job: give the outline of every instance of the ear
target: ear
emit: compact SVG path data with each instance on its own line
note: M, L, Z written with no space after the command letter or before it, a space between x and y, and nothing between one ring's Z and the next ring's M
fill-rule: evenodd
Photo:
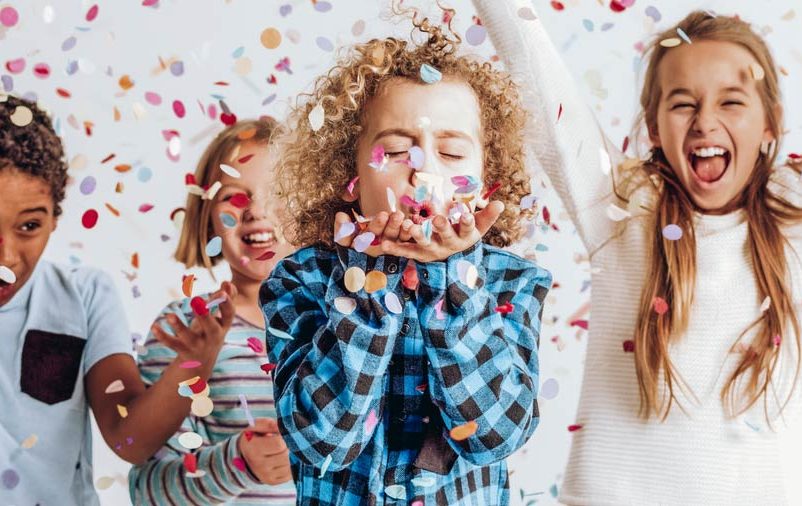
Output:
M656 126L652 127L648 127L648 131L649 139L653 147L658 148L662 148L660 137Z
M776 132L772 130L772 128L767 116L766 125L763 135L763 141L768 143L776 140L780 136L781 132ZM773 114L776 119L776 124L779 126L783 125L783 117L784 111L781 104L778 103L773 106Z
M352 203L357 201L359 197L360 193L360 185L358 177L355 183L354 182L353 192L349 192L347 185L344 189L340 197L346 202Z

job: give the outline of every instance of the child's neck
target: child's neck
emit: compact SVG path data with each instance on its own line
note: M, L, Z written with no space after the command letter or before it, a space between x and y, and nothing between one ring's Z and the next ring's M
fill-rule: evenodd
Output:
M248 322L259 327L264 327L264 321L260 306L258 301L259 289L261 285L261 281L243 276L235 271L232 271L232 283L237 289L237 294L234 300L236 314Z

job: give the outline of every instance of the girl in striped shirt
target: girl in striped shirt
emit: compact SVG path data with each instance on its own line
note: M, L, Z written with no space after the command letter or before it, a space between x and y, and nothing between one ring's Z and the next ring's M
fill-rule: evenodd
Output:
M263 319L257 302L260 282L267 277L278 260L293 250L282 238L270 190L275 153L269 142L276 122L264 119L256 121L242 121L224 130L207 148L193 177L187 176L189 193L184 224L175 257L187 267L200 266L210 268L223 258L231 267L236 313L207 384L202 379L176 386L182 394L193 398L192 412L162 450L143 465L134 467L129 474L130 492L133 504L166 504L295 505L295 494L286 447L276 426L272 379L263 343ZM194 315L212 305L206 296L192 298L192 279L184 278L183 289L188 298L170 303L158 317L145 344L145 352L139 355L139 367L145 384L153 384L176 354L166 346L173 338L165 330L182 328L174 319L191 328Z

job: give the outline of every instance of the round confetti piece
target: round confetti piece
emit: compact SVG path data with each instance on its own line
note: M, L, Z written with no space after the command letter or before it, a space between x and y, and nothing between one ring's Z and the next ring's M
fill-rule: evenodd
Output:
M53 22L55 17L55 13L54 8L50 5L46 5L43 9L42 13L42 17L45 24L49 24Z
M678 225L674 224L670 224L663 228L662 233L664 237L668 240L674 241L678 240L682 237L683 233L682 229Z
M541 386L540 393L540 397L547 400L552 400L558 395L559 391L559 385L556 379L552 378L548 378Z
M316 39L316 44L320 49L324 51L329 52L333 51L334 47L333 43L327 38L319 35Z
M521 7L517 12L517 14L520 18L531 21L536 19L536 16L533 10L529 7Z
M7 6L0 9L0 24L8 28L15 26L18 22L19 18L18 12L12 6Z
M162 99L160 95L158 93L154 92L146 92L145 95L145 101L154 106L158 106L162 104Z
M137 178L140 182L145 183L151 179L152 175L152 170L145 166L139 168L137 175Z
M478 423L474 421L470 421L465 424L452 428L449 433L451 438L455 441L461 441L467 439L472 436L477 432L478 428Z
M170 64L170 71L172 75L176 77L180 77L184 72L184 65L183 61L175 61Z
M319 12L327 12L331 10L332 6L333 5L329 2L324 0L319 0L315 2L314 3L314 9Z
M174 100L172 104L172 108L175 115L179 118L183 118L186 114L186 110L184 104L179 100Z
M9 284L12 284L16 282L16 276L14 272L9 268L0 264L0 280Z
M678 46L683 42L680 38L672 37L673 38L668 38L660 41L661 46L666 48L670 48Z
M109 384L106 388L104 393L109 394L116 393L124 391L124 384L121 379L117 379Z
M366 278L366 273L359 267L354 266L346 270L344 274L344 282L346 289L353 293L360 291L365 286Z
M237 218L231 214L227 212L220 212L219 217L224 227L229 229L234 228L237 224Z
M477 24L474 24L468 28L465 35L465 40L471 45L476 46L480 45L485 41L487 33L485 27Z
M5 469L0 476L0 483L5 489L10 490L14 489L19 484L20 480L18 473L12 469Z
M424 502L420 500L417 500L413 502L412 501L411 506L424 506Z
M38 440L38 436L36 434L32 434L29 436L24 440L23 441L20 446L24 449L29 449L33 447L37 444Z
M104 490L108 489L113 485L115 481L113 477L105 476L99 478L95 483L95 487L99 490Z
M765 77L765 72L763 68L760 64L752 62L749 67L752 77L757 81L762 81Z
M243 209L249 206L251 202L250 198L247 194L243 193L236 193L229 198L229 203L239 209Z
M221 253L222 249L222 238L219 236L215 236L206 244L205 251L207 255L211 258L217 256Z
M185 448L191 450L199 448L203 444L203 440L201 436L194 432L186 432L181 434L178 438L178 442Z
M224 173L233 178L239 178L241 177L241 173L236 169L226 164L220 164L220 168Z
M471 288L475 288L478 278L478 270L473 264L465 260L459 260L457 264L457 270L458 276L461 282Z
M321 104L317 104L310 112L308 116L308 120L312 130L316 132L321 129L324 123L325 119L325 112Z
M280 7L279 12L282 17L286 17L288 15L292 12L292 6L289 4L285 4Z
M387 284L387 277L383 272L374 270L370 272L366 275L364 288L367 293L374 293L381 290L385 288Z
M366 24L365 21L360 19L355 22L352 27L351 32L353 36L357 37L361 36L365 29Z
M350 315L356 308L356 302L353 298L349 297L337 297L334 301L334 305L337 311L346 315Z
M33 119L33 113L28 107L20 105L16 107L10 118L13 124L19 127L24 127L30 124Z
M83 226L88 229L92 229L97 223L99 216L98 212L93 209L88 209L83 215L81 221Z
M213 401L207 396L202 396L193 398L191 406L191 410L192 414L198 417L205 417L211 414L214 408Z
M50 73L50 66L45 63L39 63L33 66L33 73L35 77L42 79L49 77Z
M341 225L337 231L334 238L336 242L353 234L357 228L353 222L346 222Z
M658 315L662 315L668 312L669 308L668 304L663 298L659 297L655 297L653 301L653 309Z
M253 67L252 62L248 57L242 57L244 58L239 58L235 61L234 70L237 75L242 76L246 76L251 73Z
M564 10L565 8L564 4L558 1L550 1L551 5L555 10L560 11Z
M385 494L389 497L399 500L406 500L407 498L406 488L402 485L396 485L390 485L385 488Z
M278 47L281 43L281 33L275 28L270 27L264 30L261 34L260 39L263 46L268 49L274 49Z
M428 84L433 84L438 82L442 79L442 75L440 71L433 67L427 64L422 64L420 70L420 76L423 81Z
M97 17L99 10L99 9L98 5L94 5L87 11L86 18L86 22L90 22L94 21Z
M374 233L368 231L358 235L354 240L352 245L354 249L358 252L362 253L369 247L370 247L376 237Z
M69 166L70 169L75 170L81 170L87 167L88 163L88 157L82 154L78 154L71 159Z
M662 19L662 15L661 14L657 8L653 6L648 6L645 11L645 14L652 19L655 23L660 21Z
M390 312L394 314L401 314L403 311L403 306L400 300L396 294L392 292L388 292L384 297L384 301L385 305Z
M75 36L71 36L66 39L62 42L61 50L65 52L70 50L74 48L77 42L77 38Z

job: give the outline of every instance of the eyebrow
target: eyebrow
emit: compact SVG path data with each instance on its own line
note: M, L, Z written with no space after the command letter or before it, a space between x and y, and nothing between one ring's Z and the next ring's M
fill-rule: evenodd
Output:
M415 131L402 128L389 128L391 129L386 129L379 132L375 135L372 141L373 142L383 137L396 135L397 136L408 137L413 139L417 137L417 133ZM440 130L435 132L438 138L457 138L472 142L473 138L466 133L458 130Z
M47 208L43 206L38 207L34 208L29 208L21 211L19 214L25 214L41 212L46 214L49 212Z
M685 88L675 88L667 95L666 100L668 100L675 96L680 95L693 95L689 89ZM722 90L726 93L730 93L734 92L736 93L740 93L744 95L749 95L744 88L740 86L730 86Z

